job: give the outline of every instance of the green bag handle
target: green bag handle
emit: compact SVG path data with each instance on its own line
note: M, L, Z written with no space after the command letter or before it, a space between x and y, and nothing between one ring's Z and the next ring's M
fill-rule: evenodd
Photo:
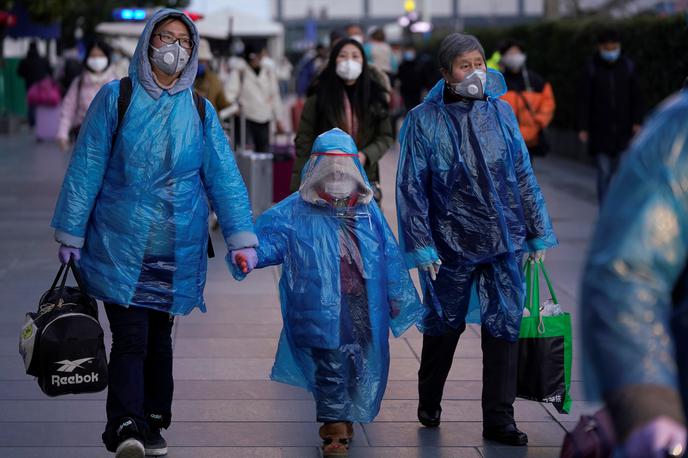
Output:
M555 304L559 304L559 302L554 289L551 281L543 261L542 260L538 261L538 262L543 275L546 281L550 295L552 299L552 300Z
M540 290L539 275L541 270L544 277L553 302L559 304L552 282L542 260L535 262L528 260L525 267L526 285L526 305L532 317L540 318L539 306L540 302ZM541 320L539 328L542 327L541 332L544 332L544 325Z

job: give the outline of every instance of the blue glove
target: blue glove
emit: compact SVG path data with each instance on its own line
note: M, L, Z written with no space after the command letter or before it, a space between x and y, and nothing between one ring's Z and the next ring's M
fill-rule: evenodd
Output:
M61 245L58 251L58 258L62 264L67 264L72 257L76 261L80 261L80 249L63 245Z

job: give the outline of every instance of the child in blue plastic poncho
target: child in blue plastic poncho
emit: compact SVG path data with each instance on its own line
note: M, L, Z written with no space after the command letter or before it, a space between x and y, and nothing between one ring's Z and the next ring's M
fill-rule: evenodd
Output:
M346 456L349 442L353 434L352 422L371 422L377 414L386 385L389 365L388 328L398 337L421 317L422 307L393 235L377 204L372 201L373 192L358 159L358 150L352 138L338 128L319 135L314 144L299 191L265 212L256 222L256 231L259 237L258 268L282 264L283 268L279 286L284 326L271 376L273 380L306 388L313 393L317 408L317 420L325 424L320 428L324 456Z

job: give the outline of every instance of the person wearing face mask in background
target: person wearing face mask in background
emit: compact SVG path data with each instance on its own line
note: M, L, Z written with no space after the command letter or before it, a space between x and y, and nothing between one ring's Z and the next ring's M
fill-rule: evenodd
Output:
M118 457L137 458L166 455L168 446L160 431L169 427L172 418L173 380L172 330L175 316L189 314L196 308L206 311L203 295L207 269L208 229L208 202L216 211L229 254L230 269L241 254L248 272L255 264L256 236L247 192L216 112L210 103L203 99L203 117L191 89L197 72L199 35L194 23L179 10L161 9L152 16L140 37L129 71L130 97L126 112L120 122L118 112L127 81L116 80L104 85L96 95L83 122L62 187L51 224L60 247L57 253L61 263L76 260L88 294L104 303L112 335L106 408L107 422L102 438L108 450Z
M297 190L301 182L301 172L308 158L314 141L322 133L336 127L340 128L354 138L359 148L359 159L375 192L377 201L381 196L379 189L379 175L378 162L391 146L393 141L393 134L389 110L388 93L381 84L372 79L366 62L362 45L356 40L348 38L337 42L330 54L327 66L314 81L309 89L308 94L301 117L296 138L296 157L291 184L291 191Z
M558 244L541 191L532 170L527 150L511 107L499 98L507 90L502 75L494 70L487 70L483 48L475 37L454 32L443 40L438 55L443 77L420 105L409 112L400 133L400 155L397 176L397 203L400 246L409 268L419 267L425 308L422 324L423 344L419 374L419 396L418 419L426 427L437 427L440 423L443 388L452 365L454 352L467 322L480 322L483 357L483 438L509 445L526 445L529 438L515 426L513 405L516 394L518 362L518 339L525 295L524 278L521 267L524 253L529 252L532 259L543 259L544 251Z
M501 98L510 104L515 114L520 127L520 131L527 146L532 160L534 156L545 156L548 152L548 144L544 135L543 131L550 123L554 115L555 107L555 101L551 85L537 73L526 67L526 55L521 44L512 40L507 40L500 49L501 63L504 68L503 74L507 87L507 93Z
M196 79L194 83L194 88L200 95L209 100L217 112L231 105L225 95L224 86L217 75L210 66L213 59L209 42L205 39L201 39L199 45L198 56L199 60Z
M315 139L299 190L261 215L256 222L259 243L257 268L282 265L280 288L284 326L271 376L272 380L309 389L316 400L316 421L324 423L320 429L323 457L346 457L355 422L369 423L377 416L386 386L389 367L389 328L397 338L420 319L422 307L393 235L381 211L373 199L373 191L359 160L359 150L351 137L336 127ZM238 279L244 276L235 270Z
M71 142L75 141L89 106L103 85L118 78L110 64L111 47L102 41L93 41L87 48L86 57L83 62L83 71L79 76L73 79L62 102L56 139L62 151L67 151Z
M248 42L245 46L243 57L238 66L231 72L227 86L227 98L231 104L238 103L241 111L246 120L246 140L253 142L253 150L257 152L270 152L270 123L274 121L277 133L281 133L285 131L282 121L282 104L277 77L273 66L269 64L269 60L264 44ZM240 128L235 130L239 138Z
M413 45L409 45L404 48L402 61L399 67L398 72L399 90L403 101L405 113L421 103L421 93L423 89L420 66L417 57L416 49Z
M597 50L594 56L588 59L583 69L578 98L578 112L577 123L580 141L587 145L588 153L594 157L596 161L598 178L597 182L598 200L601 205L610 182L618 167L622 153L628 146L631 139L640 129L644 112L642 94L634 62L622 52L620 34L611 28L600 32L597 38Z

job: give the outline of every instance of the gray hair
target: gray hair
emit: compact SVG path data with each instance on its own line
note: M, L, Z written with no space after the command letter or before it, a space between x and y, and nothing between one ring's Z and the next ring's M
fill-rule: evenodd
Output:
M452 64L456 57L471 51L478 50L485 59L485 53L483 48L479 41L475 36L461 33L452 33L445 38L441 43L438 53L438 59L441 67L448 71L451 71Z

